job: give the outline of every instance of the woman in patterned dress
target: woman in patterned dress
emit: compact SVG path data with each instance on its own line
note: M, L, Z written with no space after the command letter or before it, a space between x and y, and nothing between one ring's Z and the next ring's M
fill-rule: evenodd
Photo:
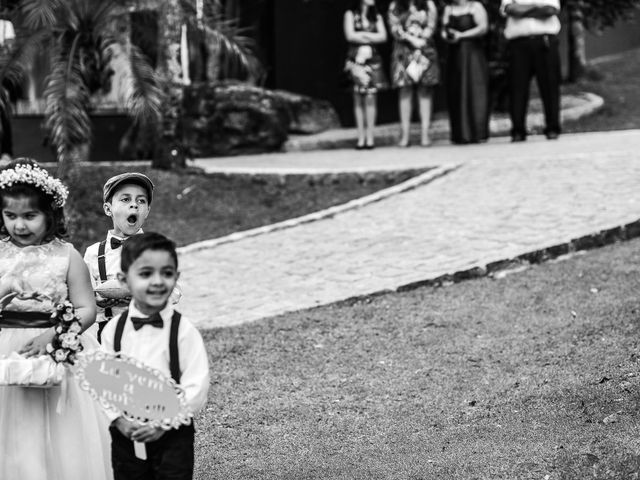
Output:
M377 112L377 90L387 87L387 82L383 71L381 58L376 49L376 45L387 41L387 34L382 17L378 12L375 5L375 0L355 0L351 8L344 13L344 31L346 39L349 43L346 67L353 81L353 104L358 136L357 149L374 149L374 129Z
M429 132L432 104L432 87L439 83L439 71L438 58L433 39L437 21L437 11L433 0L395 0L389 5L388 18L391 32L394 42L391 65L393 86L399 88L399 106L401 129L400 146L408 146L410 137L410 124L412 111L413 91L417 92L421 122L421 145L426 146L430 145Z

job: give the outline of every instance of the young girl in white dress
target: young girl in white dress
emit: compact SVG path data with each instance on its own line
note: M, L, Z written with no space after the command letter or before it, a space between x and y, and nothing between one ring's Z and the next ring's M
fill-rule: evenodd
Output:
M24 362L19 356L35 359L46 354L46 348L55 335L49 316L55 304L68 300L74 305L83 331L95 321L95 302L88 271L78 251L63 239L66 230L63 209L67 194L67 188L30 159L18 159L0 172L0 297L18 293L3 309L0 316L0 360L9 358ZM99 407L78 385L67 370L60 384L44 388L12 385L7 372L0 369L0 421L0 479L40 480L111 479L110 448L106 419ZM88 335L79 335L85 351L98 348L97 342Z

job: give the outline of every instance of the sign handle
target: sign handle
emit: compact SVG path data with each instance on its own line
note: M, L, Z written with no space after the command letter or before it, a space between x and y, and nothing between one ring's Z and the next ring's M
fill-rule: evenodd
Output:
M134 441L133 444L134 444L134 448L135 456L138 458L142 460L146 460L147 459L147 455L145 443L141 442Z

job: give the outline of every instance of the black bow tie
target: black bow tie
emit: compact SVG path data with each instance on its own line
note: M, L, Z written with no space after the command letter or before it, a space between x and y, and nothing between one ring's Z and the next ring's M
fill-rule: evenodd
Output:
M121 247L124 242L125 241L114 237L111 237L110 240L110 246L112 250L116 249L120 247Z
M161 328L163 327L163 320L159 313L157 313L149 317L131 317L132 324L135 330L139 330L143 325L150 325L154 327Z

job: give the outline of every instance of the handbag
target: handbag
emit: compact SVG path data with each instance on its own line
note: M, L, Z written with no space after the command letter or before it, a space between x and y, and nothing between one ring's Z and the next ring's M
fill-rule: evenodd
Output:
M424 74L428 69L430 65L429 59L417 51L407 66L405 70L407 75L413 83L418 83Z
M61 384L65 375L65 366L61 363L57 363L48 355L44 355L26 358L16 352L12 352L9 356L0 359L0 386L13 386L28 387L47 388Z

